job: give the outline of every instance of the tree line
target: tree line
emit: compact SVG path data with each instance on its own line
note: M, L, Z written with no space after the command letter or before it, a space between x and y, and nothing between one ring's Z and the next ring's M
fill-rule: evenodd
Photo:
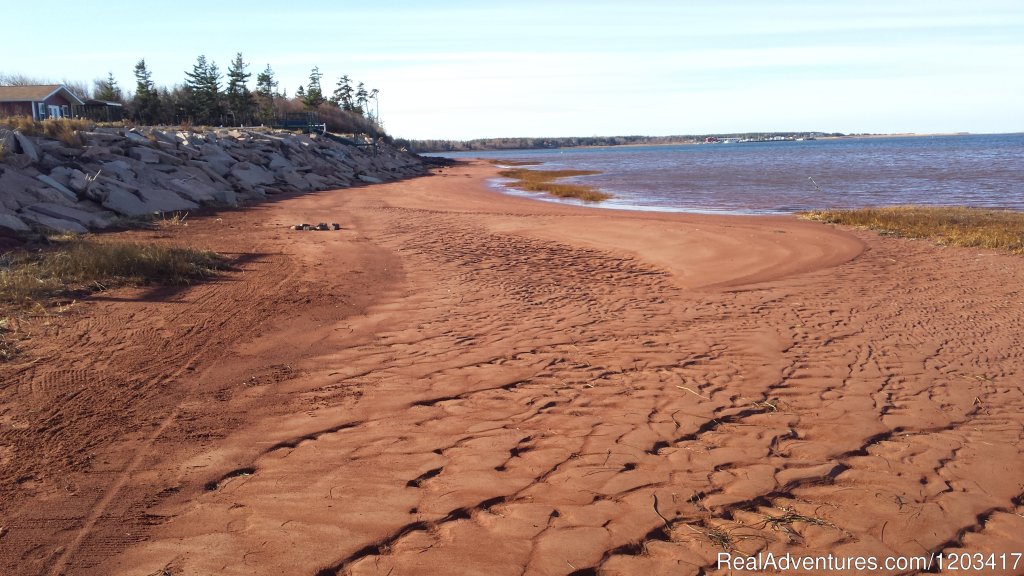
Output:
M700 143L709 137L719 138L760 139L776 136L791 137L802 137L843 136L843 133L803 132L775 132L769 133L759 132L754 133L674 135L666 136L643 136L639 135L619 136L563 137L528 137L490 138L467 140L445 140L441 139L423 140L395 139L395 142L413 152L457 152L499 150L559 148L634 145L667 145Z
M289 97L286 90L280 90L274 71L269 64L255 76L255 85L251 90L249 66L239 51L229 63L226 72L222 74L216 62L200 54L190 70L184 72L183 82L170 87L156 85L144 58L137 62L133 71L135 82L134 91L127 91L121 87L111 71L105 78L95 80L91 91L85 83L64 81L66 86L81 97L119 103L125 107L126 117L142 124L180 124L230 126L271 125L293 112L317 112L330 131L370 134L376 136L384 133L378 114L377 98L380 91L367 88L363 82L356 82L347 75L342 75L331 92L327 94L322 86L324 75L316 66L311 71L308 84L299 86L294 95ZM49 84L21 75L0 75L0 85Z

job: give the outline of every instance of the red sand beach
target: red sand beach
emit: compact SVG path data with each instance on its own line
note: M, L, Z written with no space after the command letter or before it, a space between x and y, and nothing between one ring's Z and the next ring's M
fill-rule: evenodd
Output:
M736 217L595 210L504 196L485 187L494 167L474 162L408 181L284 198L248 209L188 220L190 225L118 235L212 249L237 259L234 271L187 289L119 288L74 304L61 314L34 320L24 354L0 367L0 571L12 575L645 574L716 574L721 554L896 559L962 553L1024 553L1024 392L1024 265L1019 257L889 238L783 217ZM921 571L881 567L876 570L806 570L787 573L905 574ZM294 232L290 224L339 221L342 232ZM1016 565L970 573L1023 574L1023 559Z

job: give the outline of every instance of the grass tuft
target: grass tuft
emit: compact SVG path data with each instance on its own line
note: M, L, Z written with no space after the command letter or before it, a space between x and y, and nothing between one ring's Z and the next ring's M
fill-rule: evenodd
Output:
M797 522L820 526L827 526L832 527L832 524L818 517L808 516L797 513L793 508L779 508L783 514L779 516L774 516L770 514L763 514L764 519L761 528L769 526L774 530L795 534L793 530L792 525Z
M102 243L76 238L56 240L53 246L35 251L17 251L0 256L0 302L25 306L83 292L91 292L119 286L155 283L159 284L182 285L195 280L211 276L224 267L224 259L216 253L188 248L135 243Z
M961 207L895 206L891 207L844 210L827 210L803 212L798 215L803 218L829 223L864 227L888 236L928 239L944 245L985 248L1001 250L1016 254L1024 254L1024 212Z
M162 227L168 227L175 226L188 227L187 219L189 214L188 212L181 212L175 211L169 219L165 213L160 213L160 220L156 220L156 225Z
M544 192L557 197L566 198L575 198L590 202L598 202L611 198L611 195L601 192L590 186L574 184L561 184L552 182L562 178L598 174L598 171L575 170L562 170L550 171L532 170L519 168L499 172L500 176L517 180L511 186L528 191Z

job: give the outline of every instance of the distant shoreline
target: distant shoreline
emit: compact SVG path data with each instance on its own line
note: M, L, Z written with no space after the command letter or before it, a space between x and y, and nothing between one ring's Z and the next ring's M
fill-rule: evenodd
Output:
M496 138L483 140L503 141L518 140L524 143L531 141L552 142L555 145L546 146L542 145L515 147L490 147L453 150L419 149L414 144L434 141L405 141L405 145L419 154L471 154L477 152L485 153L508 151L568 149L629 148L666 146L680 146L710 143L722 143L721 140L730 140L749 137L750 133L738 134L715 134L681 137L677 140L671 140L671 137L607 137L607 139L624 138L649 138L653 140L663 138L667 141L588 144L558 144L558 141L567 141L578 140L574 137L546 138ZM758 134L786 137L786 140L759 140L745 143L756 143L780 141L837 140L925 137L943 137L983 135L979 133L963 132L922 133L848 134L838 135L834 133L819 136L820 132L767 132ZM700 140L713 137L719 140L715 142L704 142ZM461 145L482 140L460 141Z
M955 133L910 133L876 134L816 137L810 140L839 140L862 139L901 138L916 137L937 137L960 136L977 135L969 132L957 132ZM613 145L593 145L565 147L568 148L590 149L609 148L632 148L668 146L702 145L702 142L675 142L673 143L650 144L644 143ZM456 153L512 151L514 149L493 149L487 150L461 151ZM749 143L765 143L763 142L745 142Z

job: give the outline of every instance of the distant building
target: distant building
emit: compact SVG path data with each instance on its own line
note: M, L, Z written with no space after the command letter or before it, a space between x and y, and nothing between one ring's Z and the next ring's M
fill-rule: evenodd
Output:
M124 107L121 103L92 99L86 99L83 105L73 105L71 109L73 117L78 118L84 118L100 122L116 122L122 120Z
M64 85L28 85L24 86L0 86L0 117L17 116L30 116L35 120L68 117L72 117L72 106L81 106L85 103Z

